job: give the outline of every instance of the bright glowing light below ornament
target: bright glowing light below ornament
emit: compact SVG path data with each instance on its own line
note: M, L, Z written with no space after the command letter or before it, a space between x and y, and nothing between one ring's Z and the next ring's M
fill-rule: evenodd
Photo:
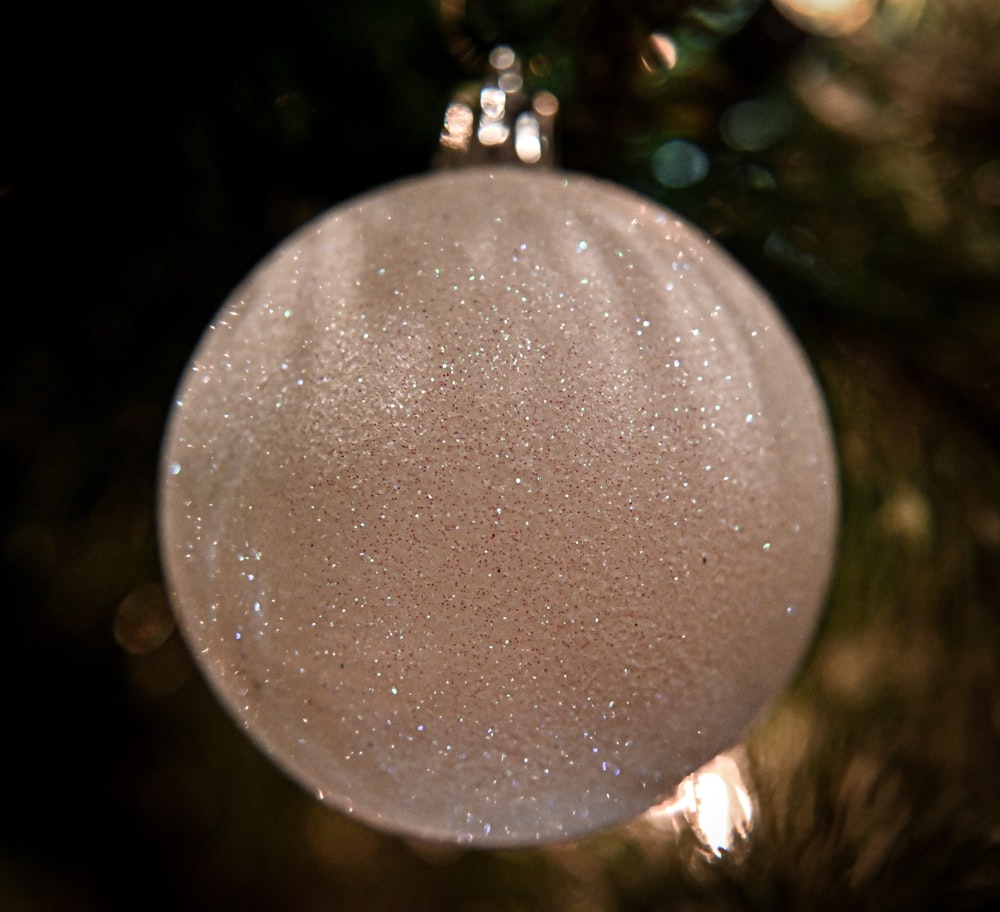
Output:
M412 836L493 845L525 844L576 836L632 818L668 795L682 778L733 743L790 678L809 642L830 571L836 520L835 467L824 408L803 356L771 303L727 255L674 215L626 191L580 176L473 168L404 182L335 209L294 235L233 293L205 335L181 384L165 442L161 504L163 554L172 597L188 642L218 694L273 759L327 802L378 826Z

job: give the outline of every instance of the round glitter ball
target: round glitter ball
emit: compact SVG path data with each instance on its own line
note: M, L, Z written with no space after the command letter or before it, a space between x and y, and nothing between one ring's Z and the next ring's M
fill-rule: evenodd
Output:
M402 182L336 208L294 234L232 294L201 341L180 386L165 442L161 499L162 551L173 602L191 649L222 700L273 760L331 805L385 829L417 837L500 846L571 838L630 819L663 798L683 777L735 742L794 672L809 642L831 570L837 515L836 467L823 402L798 346L766 296L726 254L675 215L623 189L575 174L469 169Z

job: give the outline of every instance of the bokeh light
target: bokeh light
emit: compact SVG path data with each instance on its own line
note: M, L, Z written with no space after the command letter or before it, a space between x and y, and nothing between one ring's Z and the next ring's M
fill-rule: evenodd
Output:
M651 163L652 172L659 184L672 189L688 187L702 181L709 172L710 160L704 150L694 143L684 140L669 140L653 152Z
M774 5L792 22L800 27L823 35L836 36L845 35L860 28L871 18L876 0L773 0Z

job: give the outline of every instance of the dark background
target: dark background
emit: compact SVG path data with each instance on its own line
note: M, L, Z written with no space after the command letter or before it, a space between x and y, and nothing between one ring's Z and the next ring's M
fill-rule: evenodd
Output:
M347 4L293 1L232 7L180 3L116 14L84 8L4 14L0 148L0 301L6 326L0 382L3 590L0 858L0 909L703 909L988 909L1000 903L1000 394L1000 13L993 0L885 0L870 23L846 38L810 34L755 0L472 3L464 21L443 25L432 3L410 0ZM551 850L487 853L434 849L383 836L320 808L259 756L211 698L171 625L160 585L154 518L157 451L174 385L202 330L233 285L278 241L307 218L356 193L428 168L450 92L480 72L486 49L504 40L538 64L532 85L559 95L562 165L613 179L674 207L720 239L772 293L803 341L826 391L838 440L845 493L841 554L824 623L796 686L746 742L759 813L748 843L721 860L705 859L692 839L629 829ZM702 180L672 188L664 145L678 139L702 150L711 166ZM679 64L669 73L649 52L653 30L675 38Z

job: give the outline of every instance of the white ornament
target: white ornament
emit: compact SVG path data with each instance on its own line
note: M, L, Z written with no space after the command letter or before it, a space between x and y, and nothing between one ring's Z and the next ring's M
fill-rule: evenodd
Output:
M837 517L836 471L824 405L798 346L766 296L726 254L678 217L631 193L582 176L514 169L467 169L405 181L334 209L292 236L232 294L206 333L181 383L165 443L161 504L163 554L174 605L193 652L221 699L274 760L328 803L380 827L411 836L495 846L527 844L578 836L631 819L663 798L682 778L734 742L787 683L809 643L830 573Z

